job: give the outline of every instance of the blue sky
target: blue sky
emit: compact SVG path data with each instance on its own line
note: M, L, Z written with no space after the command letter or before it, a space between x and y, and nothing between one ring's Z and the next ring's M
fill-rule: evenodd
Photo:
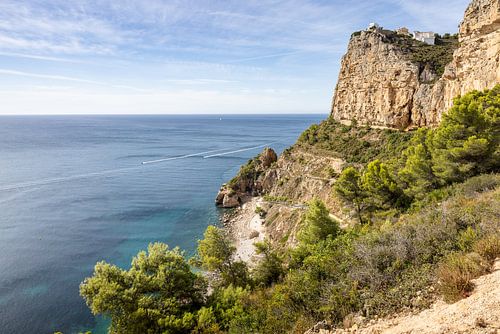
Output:
M231 113L328 113L341 59L351 33L364 28L372 21L390 29L406 26L412 30L430 30L438 32L456 32L468 0L428 0L310 1L304 0L214 1L120 0L110 1L62 0L44 1L0 0L0 114L84 114Z

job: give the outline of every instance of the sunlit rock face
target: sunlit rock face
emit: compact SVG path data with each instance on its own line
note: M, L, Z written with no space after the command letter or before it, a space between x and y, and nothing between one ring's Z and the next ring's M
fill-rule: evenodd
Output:
M459 48L454 52L452 61L446 66L443 75L439 78L428 66L421 66L409 60L407 51L389 38L380 30L370 30L357 33L352 35L347 51L342 60L338 81L333 98L331 116L340 121L349 121L355 119L360 123L403 129L414 126L431 126L439 123L442 113L451 107L455 96L464 94L474 89L481 90L492 87L500 81L500 0L474 0L468 7L459 29Z

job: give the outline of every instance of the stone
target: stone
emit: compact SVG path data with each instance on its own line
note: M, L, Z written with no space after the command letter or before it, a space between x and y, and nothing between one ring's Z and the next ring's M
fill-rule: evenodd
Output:
M272 164L272 163L276 162L278 158L277 155L273 149L269 148L265 148L261 154L260 155L261 166L264 168L269 168Z
M225 208L232 208L236 207L240 205L240 200L239 196L235 193L226 193L224 196L222 206Z

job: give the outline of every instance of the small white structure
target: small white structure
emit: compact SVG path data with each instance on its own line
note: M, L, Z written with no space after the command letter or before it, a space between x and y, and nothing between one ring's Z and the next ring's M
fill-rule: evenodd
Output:
M370 23L368 26L367 30L380 30L381 28L378 24L373 22L374 23Z
M414 31L413 34L414 39L418 40L427 44L434 45L435 43L435 33L433 32L424 32Z

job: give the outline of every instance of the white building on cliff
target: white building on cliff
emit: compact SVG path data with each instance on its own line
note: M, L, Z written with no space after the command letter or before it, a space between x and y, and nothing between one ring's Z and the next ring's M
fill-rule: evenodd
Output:
M435 43L435 33L433 32L424 32L414 31L413 34L414 39L418 40L427 44L434 45Z

